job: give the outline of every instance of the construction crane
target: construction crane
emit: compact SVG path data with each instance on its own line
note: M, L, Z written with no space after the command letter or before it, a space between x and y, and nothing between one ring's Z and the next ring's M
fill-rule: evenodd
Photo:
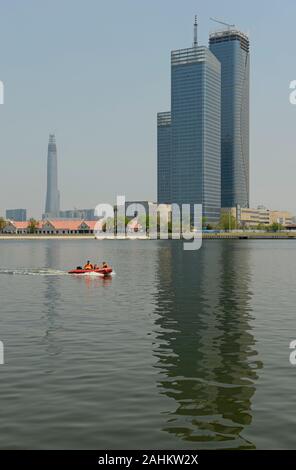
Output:
M210 20L214 22L218 23L222 25L227 26L228 30L230 30L230 29L235 27L235 25L234 24L230 24L214 18L210 17Z

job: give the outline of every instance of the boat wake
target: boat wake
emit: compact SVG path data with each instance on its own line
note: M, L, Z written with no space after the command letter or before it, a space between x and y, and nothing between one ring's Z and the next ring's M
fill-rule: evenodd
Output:
M0 274L7 275L17 275L38 276L60 276L65 275L68 273L63 271L51 269L44 268L42 269L26 268L10 269L4 269L0 268Z
M76 273L70 275L72 275L78 277L96 278L101 277L101 278L112 277L117 273L114 272L108 273L107 277L104 273L92 272L87 272L86 273L82 273L80 274Z

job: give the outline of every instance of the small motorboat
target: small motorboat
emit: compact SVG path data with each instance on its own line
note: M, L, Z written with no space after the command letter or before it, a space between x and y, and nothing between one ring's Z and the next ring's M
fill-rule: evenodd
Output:
M107 276L111 276L113 270L109 266L108 268L104 268L88 269L86 270L80 267L76 268L76 269L69 271L69 274L82 275L93 275L95 274L100 275L105 277Z

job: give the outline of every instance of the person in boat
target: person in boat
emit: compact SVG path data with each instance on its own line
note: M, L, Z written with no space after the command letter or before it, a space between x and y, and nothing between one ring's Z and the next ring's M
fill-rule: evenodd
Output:
M101 268L104 269L109 268L108 264L106 263L108 262L103 261L102 264Z
M93 265L91 264L89 260L88 260L86 264L84 265L83 269L86 270L91 270L93 269Z

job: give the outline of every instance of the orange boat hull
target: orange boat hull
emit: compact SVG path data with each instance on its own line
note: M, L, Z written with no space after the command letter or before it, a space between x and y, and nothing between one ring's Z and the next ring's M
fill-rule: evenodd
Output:
M90 274L94 273L99 274L106 276L111 275L112 271L112 268L101 268L97 269L91 269L87 270L81 269L77 269L69 271L69 274Z

